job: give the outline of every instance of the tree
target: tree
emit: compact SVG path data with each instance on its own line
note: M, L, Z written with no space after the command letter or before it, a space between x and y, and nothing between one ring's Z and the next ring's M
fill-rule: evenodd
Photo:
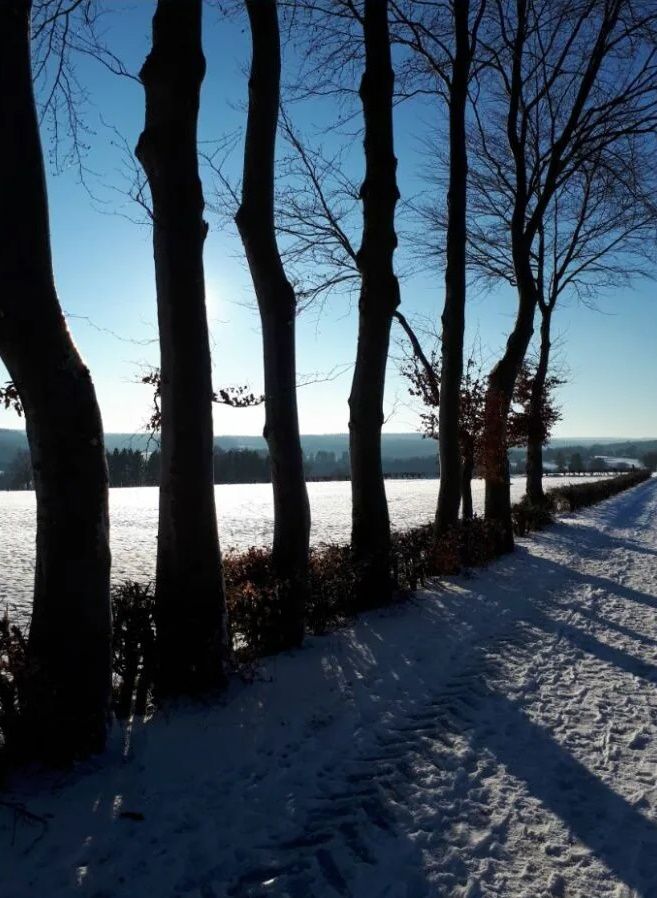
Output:
M399 195L396 179L397 161L394 152L393 107L394 75L391 58L387 0L365 0L362 24L365 52L365 64L359 92L363 109L364 131L365 175L360 194L363 206L363 230L361 246L357 254L357 265L361 276L357 354L349 400L350 416L349 423L352 500L352 552L359 571L361 601L365 604L378 603L390 590L389 558L390 544L390 526L381 459L381 436L385 379L392 317L400 302L399 284L394 271L393 257L397 242L395 230L395 208Z
M648 469L653 472L657 470L657 451L650 451L641 456L641 461L644 466Z
M0 354L17 390L25 416L37 501L36 569L33 610L28 643L30 675L26 684L25 711L31 750L63 760L103 748L107 728L111 682L111 624L109 590L110 567L107 470L101 418L91 378L71 338L58 301L52 269L47 193L30 64L30 0L0 0L0 127L3 135L0 165L0 200L3 212L0 228Z
M532 381L532 394L527 409L527 495L535 505L543 502L543 446L547 438L546 425L551 427L549 409L544 408L546 398L559 384L559 378L550 379L551 331L553 315L559 299L568 292L588 303L598 290L628 284L636 277L650 273L657 246L655 239L656 210L653 199L656 186L642 138L628 133L620 157L617 148L592 154L552 197L538 231L536 246L531 255L540 320L540 336L536 371ZM471 228L472 260L477 269L490 277L499 278L506 269L506 280L514 284L514 267L510 253L505 263L504 232L510 228L510 219L499 212L502 233L489 225L484 229L474 222ZM482 212L488 207L492 191L490 182L483 184L476 174L474 181L475 208ZM537 159L540 152L536 134L532 158ZM498 241L493 245L491 235L497 235Z
M398 198L393 128L394 72L392 66L387 2L290 0L282 5L293 7L293 20L300 34L305 64L296 89L297 97L354 93L349 85L358 70L362 72L359 92L364 124L365 178L357 193L339 166L339 154L329 159L308 148L283 117L284 132L294 151L296 173L305 187L297 196L285 190L278 226L288 239L285 251L290 260L312 270L304 285L304 297L315 298L336 287L360 285L358 343L350 397L350 457L352 492L352 550L359 581L360 598L364 606L390 593L389 556L390 528L381 457L381 437L385 377L392 317L399 303L399 286L392 261L397 243L395 228L395 211ZM356 251L347 233L355 199L361 201L363 219L361 245Z
M581 473L584 469L584 463L580 452L574 452L571 456L569 464L569 469L570 473Z
M584 166L602 154L620 153L628 134L649 134L655 125L655 52L650 44L656 15L646 6L618 0L543 3L536 0L519 0L514 4L497 3L480 41L489 60L475 113L479 144L476 156L482 204L473 204L473 216L479 224L474 244L485 249L487 264L507 276L509 258L518 295L517 317L503 356L490 372L486 416L488 467L486 478L486 516L500 527L500 547L508 551L513 546L506 436L514 385L533 334L534 314L540 297L536 261L538 236L557 194L578 179ZM507 239L499 240L499 229L490 226L496 219L507 222Z
M531 456L538 446L540 470L538 474L539 482L542 482L543 465L542 448L549 438L554 427L562 417L555 398L555 391L565 382L559 376L548 374L543 341L541 351L535 365L531 365L524 361L515 384L512 406L509 417L507 443L509 447L527 447L527 496L532 503L539 503L545 500L541 489L540 497L531 491L532 462L536 464L536 459Z
M295 334L296 298L285 273L276 241L274 210L275 152L279 105L281 59L277 6L275 0L246 0L253 48L249 88L249 106L245 146L241 204L235 218L245 250L257 298L262 325L265 387L265 438L269 447L274 498L274 528L272 562L276 575L284 586L279 593L280 606L274 638L281 649L300 645L304 631L304 606L308 572L310 510L305 481L297 407Z
M200 88L206 71L201 38L202 0L159 0L153 20L153 45L140 74L146 97L145 126L135 151L148 179L152 199L154 256L161 358L161 470L155 602L158 656L158 688L161 694L192 693L223 685L229 653L222 562L219 544L213 482L213 438L211 364L205 300L203 247L208 227L203 219L204 202L198 169L197 132Z
M461 381L459 403L459 433L460 502L463 520L470 520L473 516L472 481L476 467L481 464L486 380L483 374L481 363L476 360L474 352L470 352ZM441 361L435 349L428 358L423 351L416 336L406 322L403 326L411 341L413 352L410 362L402 371L410 382L410 394L421 399L427 411L420 413L424 435L437 440L440 426L439 410L442 392L440 374Z
M476 49L478 32L486 7L486 0L473 3L468 0L450 0L426 4L391 2L397 23L396 39L410 48L417 57L421 68L427 68L438 81L445 95L449 116L449 163L445 257L445 298L442 316L441 367L441 396L438 433L440 456L440 481L436 525L440 533L457 522L461 495L461 465L460 408L466 300L466 225L468 166L468 149L466 137L466 116L469 86ZM414 76L416 67L411 63Z
M487 381L481 361L472 349L467 360L461 386L459 428L462 518L466 520L473 518L472 481L476 468L486 471L487 462L487 445L485 441L485 412ZM545 377L542 388L541 417L537 421L533 404L538 367L534 369L524 363L515 385L511 411L507 423L506 445L510 448L525 446L537 427L544 443L561 416L554 400L554 390L563 382L555 376ZM398 311L396 315L411 342L412 352L409 362L401 370L410 383L409 391L411 395L420 399L426 410L420 414L424 435L436 440L438 434L441 394L440 361L437 348L428 357L422 349L419 339L405 318Z

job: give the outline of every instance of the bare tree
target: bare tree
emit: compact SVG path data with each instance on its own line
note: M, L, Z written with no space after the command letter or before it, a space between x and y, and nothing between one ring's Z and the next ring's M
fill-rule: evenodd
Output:
M305 481L297 408L295 331L297 307L294 291L285 273L277 245L274 212L275 149L278 120L281 64L279 25L276 0L246 0L253 46L249 91L249 107L245 145L241 204L235 218L245 250L259 306L263 337L266 422L264 432L271 458L274 505L273 567L282 584L274 638L281 649L299 645L304 635L304 600L307 586L310 522L310 510Z
M161 471L155 603L158 653L158 687L161 694L191 693L223 685L229 652L222 562L219 544L213 482L213 444L211 364L204 287L203 248L208 226L203 219L204 202L198 170L197 131L200 88L206 71L201 39L202 0L159 0L153 20L153 45L140 74L146 93L146 120L136 151L148 178L152 200L154 253L161 357Z
M503 356L490 373L487 397L486 432L488 467L486 481L486 517L498 525L501 549L511 549L513 544L506 436L506 426L515 382L533 334L534 316L539 297L535 263L537 239L555 195L572 183L584 166L602 153L617 152L628 134L640 135L654 131L657 111L656 49L651 30L657 16L651 5L621 0L554 2L543 0L519 0L494 4L494 12L479 39L488 57L488 71L482 76L476 114L479 143L477 166L485 171L479 219L480 233L497 220L508 221L508 238L501 241L494 226L485 239L492 258L507 275L509 258L519 298L517 316Z
M541 315L539 357L533 385L534 426L528 426L528 494L533 502L542 502L542 446L546 437L541 409L550 357L552 317L559 297L570 293L589 303L599 290L629 284L634 277L646 274L655 258L655 175L649 161L654 145L649 124L655 113L655 71L647 67L640 96L646 101L647 122L633 117L624 104L634 102L621 93L613 103L613 97L603 97L605 109L610 104L608 119L584 134L570 154L570 162L550 188L548 201L539 173L551 150L545 147L549 116L553 116L552 135L557 134L559 110L553 101L526 122L522 151L524 164L534 180L526 200L528 222L541 197L543 209L536 223L536 232L527 253L535 299ZM506 155L506 136L497 131L488 118L479 117L471 138L474 162L471 174L471 212L468 228L468 264L475 275L492 285L503 279L518 287L516 268L517 249L512 236L518 189L515 162ZM429 221L439 225L441 210L427 213Z
M540 316L540 340L538 360L527 411L527 496L535 505L543 502L543 446L547 440L545 405L550 362L552 318L559 297L569 292L588 302L596 290L629 285L634 278L646 274L653 267L657 250L657 206L653 203L657 184L648 158L641 158L641 142L628 136L619 152L603 153L587 162L576 176L555 194L538 234L534 264Z
M428 74L430 81L425 89L444 96L449 115L449 140L445 259L445 300L442 316L440 421L437 434L440 452L440 482L436 521L437 532L442 532L455 524L458 518L461 490L461 459L459 425L466 300L466 240L468 149L466 138L466 124L469 86L477 44L478 33L486 8L486 0L438 0L430 3L392 2L396 40L412 50L411 59L406 63L407 91L421 90Z
M329 295L345 294L350 297L357 292L361 278L357 262L357 252L352 235L360 229L361 221L359 186L351 177L345 164L344 147L329 151L314 144L294 126L286 111L282 107L280 125L281 135L287 147L280 164L281 182L277 194L276 226L281 242L283 262L297 286L297 296L302 307L321 306Z
M359 575L361 600L365 605L390 592L389 561L390 527L381 460L384 388L391 324L401 296L392 261L397 244L395 229L395 210L398 199L393 129L394 77L388 16L388 2L340 0L291 0L283 3L297 27L305 65L292 94L295 99L335 95L338 99L351 98L358 71L362 73L359 91L364 125L365 177L358 193L363 212L361 248L355 249L348 234L355 190L340 172L336 159L311 150L287 127L287 137L297 155L297 164L308 190L281 220L289 241L287 251L301 259L322 261L319 277L311 277L310 293L316 296L328 289L356 284L360 287L358 344L350 399L350 448L352 495L352 549Z
M89 98L88 88L78 74L78 63L87 57L115 74L137 80L126 68L104 39L102 21L109 11L108 5L96 0L33 0L31 23L32 45L32 68L39 124L49 137L48 146L49 162L56 171L72 165L76 168L80 180L86 183L91 173L87 169L86 157L91 131L85 119Z
M475 467L479 463L484 416L485 380L481 361L476 358L476 351L472 349L465 364L460 386L459 409L460 499L463 520L470 520L473 516L472 483ZM437 441L439 430L439 414L442 390L440 376L441 364L439 340L428 356L424 351L417 334L401 314L396 315L410 342L412 351L409 358L402 368L402 372L409 382L409 393L420 400L426 409L420 415L424 435Z
M392 318L400 302L399 284L394 271L393 258L397 243L395 228L395 208L399 195L396 179L397 162L394 151L393 112L394 72L392 67L387 0L365 0L362 24L365 53L365 65L359 92L363 109L364 129L365 175L360 194L363 205L363 232L357 262L361 277L357 355L349 401L350 413L349 423L352 497L352 551L360 572L360 590L363 603L378 603L390 589L389 561L390 527L381 456L381 435L385 378Z
M59 305L52 270L47 193L30 64L30 0L0 0L0 124L3 136L0 187L3 215L0 230L0 354L18 392L25 415L37 501L36 571L33 610L28 646L31 675L27 685L25 710L32 750L65 759L104 747L111 687L109 574L110 568L107 471L100 414L91 378L72 340Z

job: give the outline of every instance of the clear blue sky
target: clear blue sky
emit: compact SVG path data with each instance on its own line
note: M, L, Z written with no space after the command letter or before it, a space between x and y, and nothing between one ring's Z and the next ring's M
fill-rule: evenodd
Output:
M150 230L122 216L139 216L139 211L117 190L125 182L125 170L111 125L134 147L143 121L143 92L137 83L116 77L89 60L78 62L78 74L90 93L87 106L89 187L102 202L93 202L73 167L49 177L52 233L57 286L75 338L93 374L107 431L139 431L148 415L149 389L136 383L144 366L157 364L156 319ZM657 406L654 393L657 382L657 290L654 282L644 281L634 287L599 296L597 312L566 300L555 318L559 357L568 369L570 381L559 393L564 416L554 436L657 436ZM205 257L215 385L247 383L256 391L263 389L259 324L251 285L234 227L224 226L209 212L210 231ZM302 432L311 433L346 431L348 416L347 402L356 336L356 313L344 295L327 302L322 311L307 310L298 321L298 368L302 378L319 381L300 388L299 398ZM209 68L202 96L201 138L210 141L244 126L249 46L243 23L226 23L207 5L205 13L205 49ZM430 121L440 121L441 111L437 101L435 107L408 104L396 110L396 141L401 189L406 197L427 189L419 177L422 161L418 141ZM513 320L515 299L509 288L493 293L472 291L468 312L469 341L478 335L488 359L499 353ZM136 73L147 51L153 3L143 0L136 4L120 2L104 24L108 42ZM442 271L405 278L402 288L403 311L411 318L438 320L443 298ZM387 387L388 432L415 430L418 421L393 357ZM221 407L215 410L215 433L257 433L262 430L263 410L231 410ZM289 109L297 126L309 134L320 133L327 116L326 105L317 103ZM20 426L13 413L1 410L0 427ZM351 154L357 177L361 163L356 141ZM343 369L341 376L322 382L322 375ZM206 178L206 198L210 203L214 184ZM239 169L241 146L233 163Z

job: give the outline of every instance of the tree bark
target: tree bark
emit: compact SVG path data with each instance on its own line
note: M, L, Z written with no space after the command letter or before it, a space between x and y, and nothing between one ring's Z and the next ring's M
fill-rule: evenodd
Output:
M218 537L213 480L213 440L211 363L205 301L203 249L207 226L203 219L204 202L198 170L197 129L200 91L205 72L201 35L202 0L159 0L153 20L153 45L140 74L146 97L145 127L135 151L148 177L153 207L153 238L161 360L161 467L156 586L156 616L158 659L158 688L161 694L195 693L223 685L229 653L222 563Z
M391 59L387 0L365 0L363 24L365 49L365 68L359 91L363 109L365 131L364 144L366 171L360 194L363 205L363 236L357 259L361 280L357 355L349 401L350 411L349 425L352 493L352 551L358 572L360 600L363 605L377 604L390 593L389 555L390 549L390 528L381 457L381 435L386 367L392 317L400 301L399 285L394 272L393 257L397 242L394 223L395 208L399 195L396 179L397 161L394 152L393 109L394 74Z
M485 518L497 526L499 551L512 551L514 546L510 494L510 479L507 446L507 423L515 384L533 333L533 324L538 295L530 263L529 253L524 236L514 235L514 260L519 301L515 326L508 339L504 355L491 372L486 397L484 439L484 446L486 477L485 496Z
M526 485L527 498L534 504L541 504L546 500L543 488L543 445L545 437L543 422L543 408L547 375L549 364L551 344L550 338L552 307L548 305L541 307L541 341L539 359L536 374L533 381L530 402L528 429Z
M460 492L462 507L462 518L465 520L471 520L473 516L472 481L475 465L473 447L469 445L463 447L461 473Z
M25 697L29 750L61 761L103 748L108 721L111 684L111 624L109 582L110 566L107 470L101 418L91 378L71 338L58 301L52 268L46 181L32 85L30 57L30 2L26 0L0 0L0 205L0 354L17 388L24 408L37 503L36 569L33 612L28 642L29 672Z
M466 294L466 242L467 174L466 109L471 58L469 27L469 0L453 3L455 42L456 46L449 95L449 140L450 146L445 291L445 301L442 316L441 372L441 393L439 411L440 486L436 516L436 527L438 534L457 524L461 495L461 455L459 441L460 396L463 367L463 353Z
M235 219L245 250L260 311L263 339L266 420L264 432L271 458L274 505L273 568L281 583L275 633L270 634L273 647L284 649L298 645L303 641L305 596L307 589L310 522L310 512L304 473L297 407L295 334L296 298L285 273L276 241L274 210L275 149L279 109L281 64L279 26L276 0L245 0L251 29L253 50L249 86L249 107L245 145L242 201Z

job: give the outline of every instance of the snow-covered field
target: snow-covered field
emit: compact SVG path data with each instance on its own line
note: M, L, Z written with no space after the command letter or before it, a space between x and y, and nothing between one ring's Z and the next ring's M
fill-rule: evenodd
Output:
M0 894L5 898L143 898L212 898L262 896L277 898L547 898L655 898L657 889L657 478L521 543L515 554L471 576L446 579L406 604L364 616L347 630L310 639L303 650L267 660L252 683L235 682L219 706L179 708L123 729L116 727L106 755L71 772L16 779L0 808ZM27 819L13 812L10 802L21 803L39 819Z
M127 579L148 580L154 576L158 509L158 492L156 488L126 488L110 490L112 565L113 579L117 582ZM29 492L0 492L0 609L6 605L23 613L29 612L34 574L35 507L34 494ZM267 484L217 486L216 498L221 539L224 548L245 549L253 545L267 545L271 540L273 529L273 507L271 487ZM348 542L350 536L351 518L350 483L346 482L309 483L312 518L312 544ZM388 480L386 484L392 523L395 528L402 529L423 523L434 517L439 480ZM475 481L473 491L475 511L483 512L484 492L483 481ZM524 477L512 480L512 501L520 499L524 491ZM569 477L559 481L578 482L583 478ZM549 478L548 486L556 485L556 478Z

